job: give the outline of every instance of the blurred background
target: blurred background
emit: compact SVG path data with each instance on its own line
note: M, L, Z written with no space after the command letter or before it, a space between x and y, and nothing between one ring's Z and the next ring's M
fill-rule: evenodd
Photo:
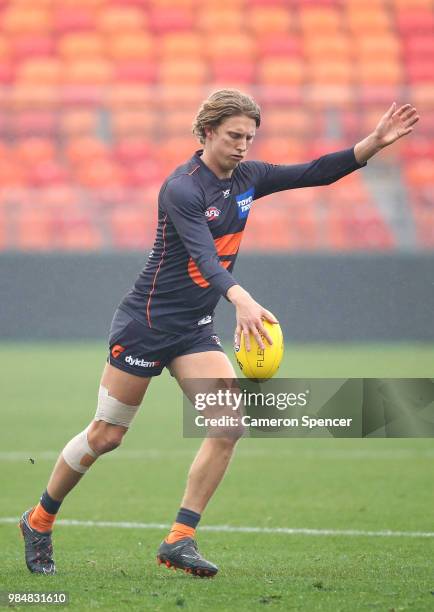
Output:
M369 133L392 102L414 104L422 117L413 134L380 153L366 168L331 186L282 192L256 204L243 239L239 278L246 287L276 310L292 335L298 340L434 339L432 266L434 245L434 2L427 0L0 0L0 267L2 302L0 337L100 337L106 334L112 311L141 268L155 236L158 190L166 175L200 147L191 134L191 123L201 101L217 87L237 87L253 95L262 106L263 122L249 157L276 163L298 163L352 145Z

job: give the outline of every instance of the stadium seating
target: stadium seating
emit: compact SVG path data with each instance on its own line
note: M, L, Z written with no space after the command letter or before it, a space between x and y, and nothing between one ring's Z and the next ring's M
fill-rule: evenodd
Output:
M276 163L297 163L352 144L369 132L393 100L413 102L422 114L420 131L378 157L378 171L395 172L407 193L415 231L415 247L434 249L433 198L434 178L434 8L432 0L148 0L0 0L0 248L90 250L104 248L131 249L151 246L156 194L164 176L199 147L191 134L191 123L198 105L212 89L225 86L238 87L254 94L263 108L263 121L250 156ZM375 199L380 190L367 191L362 174L330 187L281 193L269 199L269 215L252 214L243 248L259 250L388 249L400 247ZM62 219L61 208L69 210Z

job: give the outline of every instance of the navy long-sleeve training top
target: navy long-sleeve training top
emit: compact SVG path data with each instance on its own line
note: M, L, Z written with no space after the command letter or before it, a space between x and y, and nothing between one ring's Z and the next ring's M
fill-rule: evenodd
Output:
M219 179L201 160L202 151L197 151L188 162L178 167L164 182L159 194L157 235L146 264L133 287L118 306L137 320L154 329L181 334L203 324L211 322L215 308L221 296L237 283L231 273L233 269L248 216L254 201L266 195L284 190L329 184L362 167L355 159L354 148L325 155L309 163L290 165L277 165L255 161L240 162L229 179Z

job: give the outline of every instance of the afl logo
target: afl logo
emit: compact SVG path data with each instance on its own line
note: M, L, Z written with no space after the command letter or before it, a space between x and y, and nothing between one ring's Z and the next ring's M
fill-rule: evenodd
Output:
M214 206L211 206L206 209L205 214L206 217L208 222L216 219L220 216L221 212L218 208Z

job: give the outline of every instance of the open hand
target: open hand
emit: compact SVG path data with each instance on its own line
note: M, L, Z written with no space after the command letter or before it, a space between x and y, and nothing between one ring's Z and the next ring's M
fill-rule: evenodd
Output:
M406 104L397 109L395 101L383 116L376 127L374 132L379 145L383 147L391 144L401 137L410 133L414 130L412 126L419 120L416 109L410 104Z

